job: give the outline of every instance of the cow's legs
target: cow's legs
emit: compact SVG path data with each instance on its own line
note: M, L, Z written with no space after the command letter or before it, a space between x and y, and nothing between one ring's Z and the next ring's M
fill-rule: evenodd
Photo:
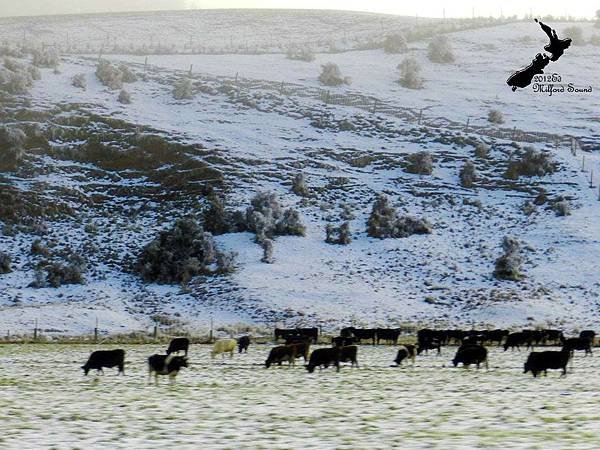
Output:
M118 374L120 374L124 375L124 365L122 364L118 366Z

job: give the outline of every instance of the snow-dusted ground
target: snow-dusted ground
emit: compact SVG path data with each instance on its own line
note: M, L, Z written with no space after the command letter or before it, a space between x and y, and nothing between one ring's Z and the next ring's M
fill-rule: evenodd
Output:
M540 143L539 147L550 150L562 169L548 177L518 180L519 191L500 187L509 149L508 142L486 138L492 149L492 162L476 161L485 183L469 191L458 186L458 171L466 159L473 159L473 148L440 142L444 129L420 129L414 124L352 108L327 106L313 99L291 97L264 89L243 95L263 95L252 108L218 92L214 95L198 93L192 101L174 102L170 82L192 63L199 84L222 86L215 76L240 76L315 87L320 63L336 61L344 74L353 77L352 86L338 89L369 95L394 104L414 108L428 107L423 114L483 126L489 108L502 110L509 128L575 135L598 142L597 46L572 47L553 68L568 82L595 87L591 94L563 94L550 97L525 90L513 94L504 81L511 71L528 63L544 42L536 25L522 23L450 34L457 57L457 65L435 65L425 61L426 42L411 43L412 52L422 63L426 88L413 92L397 85L395 66L404 58L374 51L319 55L314 63L290 61L281 55L247 56L149 56L148 80L125 85L134 102L125 106L116 101L118 93L101 86L94 76L95 62L87 58L67 57L56 75L46 69L32 91L32 107L45 111L59 104L79 104L80 113L94 113L153 128L156 132L189 144L200 144L221 162L211 163L223 172L234 206L243 208L258 189L277 191L284 205L298 207L307 226L306 238L280 237L275 242L275 265L260 263L261 250L248 233L218 236L219 244L238 253L236 272L230 277L192 284L190 293L178 286L147 285L96 257L87 285L48 289L27 288L34 277L29 252L34 235L0 236L0 246L16 257L16 271L0 278L0 332L31 332L35 318L47 333L69 334L90 332L98 316L101 329L112 332L150 329L149 315L159 313L177 317L190 329L205 329L212 318L217 326L239 322L320 324L332 330L351 323L384 326L407 322L456 326L524 326L552 324L563 328L594 327L600 323L597 274L600 237L597 190L587 188L590 172L581 172L581 152L574 158L567 147ZM63 245L91 241L103 251L116 251L121 256L138 250L174 216L161 219L152 214L136 219L123 212L113 221L106 218L106 212L76 205L83 218L103 224L97 236L87 236L81 223L70 221L49 223L49 236ZM386 191L400 211L428 218L434 225L433 235L381 241L365 237L365 223L374 195ZM45 170L31 179L7 176L24 190L46 182L46 187L66 186L89 197L88 183L103 193L115 184L110 176L81 180L84 165L44 157L37 162ZM526 253L525 280L520 283L496 281L491 275L503 235L514 234L531 246ZM529 188L543 186L552 194L570 197L574 214L559 218L541 208L528 218L518 208L533 195ZM354 203L353 242L348 246L332 246L323 242L326 219L336 219L344 202ZM403 172L400 165L405 155L424 149L432 151L438 157L433 176L420 178ZM354 132L311 127L311 114L337 120L345 118L362 123ZM306 174L313 196L307 202L291 194L288 187L299 167ZM85 91L70 86L72 75L84 72L89 85ZM122 179L116 184L128 189L150 185L147 179ZM597 154L586 154L585 168L600 174ZM110 60L142 63L144 58L121 55ZM134 207L144 202L139 198L114 198L114 203L130 201ZM535 36L535 44L516 44L523 35ZM463 200L481 200L483 208L463 204ZM353 162L364 156L373 160L364 166ZM582 24L588 39L592 25Z
M490 350L490 370L454 368L451 363L455 348L445 347L442 354L418 357L414 367L390 368L397 347L360 346L358 356L360 369L344 366L338 374L332 369L308 374L299 360L296 366L265 369L263 365L270 346L252 345L248 354L210 361L208 346L191 346L190 367L181 371L173 387L163 378L158 386L147 384L146 358L153 353L162 353L164 349L156 345L126 346L126 376L116 376L116 370L105 369L105 375L83 377L79 367L95 347L60 345L5 345L0 348L0 364L5 368L0 375L0 446L5 449L40 448L120 448L153 449L162 447L222 449L294 448L299 449L479 448L528 449L596 449L599 439L597 407L600 388L599 377L590 375L599 371L599 358L576 355L568 376L560 378L558 371L549 371L548 376L535 379L522 373L526 352Z

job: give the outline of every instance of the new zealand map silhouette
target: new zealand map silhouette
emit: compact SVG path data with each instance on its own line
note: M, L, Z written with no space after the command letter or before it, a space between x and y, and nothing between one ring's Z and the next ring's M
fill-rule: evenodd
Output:
M550 39L550 43L543 48L552 55L550 57L539 52L528 66L513 73L507 80L507 84L512 87L513 92L520 88L524 88L530 85L535 75L544 73L543 69L552 61L555 62L564 54L564 50L570 46L572 41L570 38L564 39L558 38L556 31L536 18L535 20Z

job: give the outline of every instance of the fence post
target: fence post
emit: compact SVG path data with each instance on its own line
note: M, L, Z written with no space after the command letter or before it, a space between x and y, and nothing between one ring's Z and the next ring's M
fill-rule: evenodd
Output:
M153 334L153 338L156 339L157 339L158 335L158 322L155 322L154 325Z
M190 64L189 74L190 78L192 76L193 68L193 64Z
M327 90L326 95L325 103L328 104L330 99L330 92L331 91Z
M284 81L282 80L280 87L280 94L283 94L284 86Z
M377 105L378 102L376 98L374 101L372 112L373 113L377 112L376 111Z
M237 85L238 81L238 72L236 72L234 83Z
M591 170L590 173L589 187L591 188L595 188L594 184L593 183L593 170Z
M421 108L419 112L418 121L418 125L420 125L421 124L422 116L423 109Z
M33 340L36 341L37 341L38 337L38 319L35 319L34 332Z
M469 128L470 121L470 117L468 117L467 120L465 130L465 132L468 132Z
M214 320L211 314L210 323L209 338L209 342L212 343L213 341L213 332Z
M99 322L97 317L96 316L96 321L94 331L94 342L97 343L98 341L98 322Z
M144 63L144 72L148 71L147 70L148 58L146 55Z

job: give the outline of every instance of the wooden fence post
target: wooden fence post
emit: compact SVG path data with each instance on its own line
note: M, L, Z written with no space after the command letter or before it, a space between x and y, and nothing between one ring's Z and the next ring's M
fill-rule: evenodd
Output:
M98 326L99 322L97 317L96 316L96 321L94 331L94 342L97 343L98 341Z
M211 314L210 323L209 338L209 342L212 343L213 341L213 332L214 320Z
M189 77L191 77L193 72L193 64L190 64L189 75Z
M595 188L594 184L593 183L593 170L591 170L590 173L589 187L591 188Z
M33 340L36 341L37 341L38 337L38 319L35 319L34 332Z
M146 55L144 63L144 72L148 71L147 70L148 58Z
M158 322L155 322L154 325L153 334L153 338L156 339L157 339L158 335Z
M377 99L375 99L374 102L372 110L373 115L376 111L377 106L378 102Z
M465 130L465 132L468 132L469 128L470 121L470 117L468 117L467 120Z
M420 125L421 124L422 116L423 109L421 108L419 112L418 121L418 125Z

